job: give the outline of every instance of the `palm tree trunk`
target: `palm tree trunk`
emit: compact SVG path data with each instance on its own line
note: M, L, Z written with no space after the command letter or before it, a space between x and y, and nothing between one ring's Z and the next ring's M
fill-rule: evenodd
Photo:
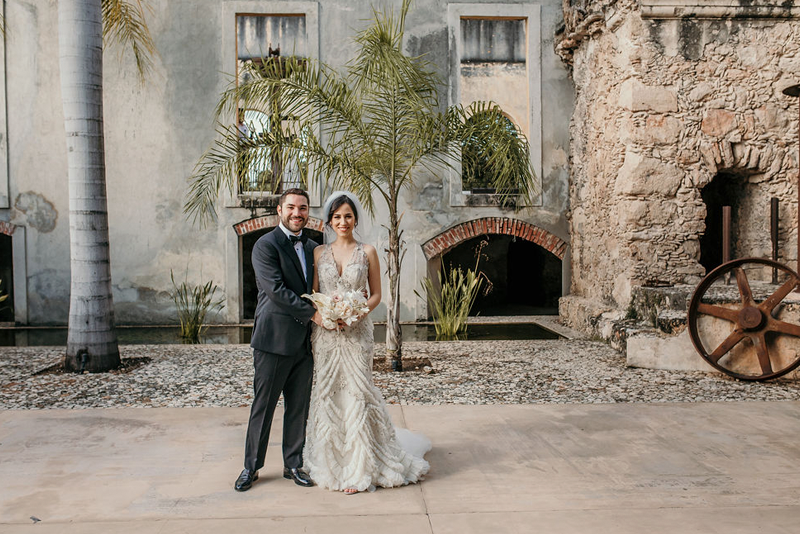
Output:
M396 207L390 204L389 209L390 213L388 250L387 255L387 270L389 286L389 300L387 308L386 347L387 355L387 363L390 363L393 371L402 371L402 334L400 326L400 271L402 260L402 244Z
M102 15L101 0L58 0L60 73L68 155L71 285L68 339L65 367L69 370L105 371L119 366L120 360L114 324L113 301L111 291L108 222L105 177L103 132L102 81Z

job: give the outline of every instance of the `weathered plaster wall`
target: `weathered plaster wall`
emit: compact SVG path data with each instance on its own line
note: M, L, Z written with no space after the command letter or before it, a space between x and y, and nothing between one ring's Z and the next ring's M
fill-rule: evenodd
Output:
M183 218L182 207L188 178L202 153L210 146L215 136L212 110L230 78L235 57L224 57L224 25L234 26L234 20L223 20L224 3L219 0L154 0L147 20L159 51L154 74L140 86L130 57L113 48L106 51L104 84L106 155L113 289L118 323L162 323L175 321L174 306L167 293L171 288L170 269L194 282L213 280L225 291L227 308L215 320L229 323L239 321L239 241L231 225L251 216L247 209L221 207L218 226L201 231ZM0 218L20 226L27 243L27 321L31 324L65 324L68 310L69 278L68 204L65 147L59 83L56 0L9 0L6 4L6 78L8 102L9 209L0 209ZM543 0L542 5L542 88L549 92L542 114L547 120L540 139L543 147L543 204L515 215L566 239L568 117L571 113L571 87L566 70L553 51L552 35L561 18L560 0ZM509 214L494 207L472 208L450 207L442 176L420 173L416 185L405 193L403 207L408 251L401 279L403 288L402 319L412 320L428 313L412 292L427 273L427 262L420 245L447 227L476 218ZM341 68L356 50L351 37L371 19L371 3L365 0L324 0L319 3L320 59ZM406 49L412 54L424 54L447 78L449 65L447 3L440 1L418 1L408 17ZM386 233L379 223L386 218L381 207L374 221L364 221L362 239L383 248ZM274 2L255 2L267 14ZM377 3L399 9L400 1Z
M173 1L153 4L155 11L148 21L160 53L155 72L144 86L140 85L130 58L112 47L105 52L104 99L106 162L113 286L118 322L128 323L173 321L172 303L168 296L170 268L182 275L189 267L189 279L222 279L222 255L212 249L219 238L214 232L197 232L180 215L186 178L210 138L211 118L205 110L212 109L219 88L218 73L204 74L202 64L212 65L220 47L213 37L219 35L218 21L197 9L198 2ZM10 159L12 200L11 221L27 228L27 251L29 304L28 319L31 324L65 323L68 309L69 265L68 204L65 147L58 66L57 1L8 2L7 77L9 100Z
M487 100L486 94L493 95L495 101L506 113L511 119L515 126L526 136L530 136L528 120L522 120L529 115L528 96L528 85L529 79L524 64L515 64L503 63L501 64L473 64L462 66L461 71L461 96L463 102L468 103L478 100L483 101ZM497 91L497 87L502 87L503 91Z
M738 177L730 186L744 188L737 255L768 257L770 249L769 228L769 197L778 197L781 202L780 261L792 263L796 258L797 100L783 95L781 89L800 81L800 22L797 18L643 19L638 2L606 0L589 4L589 16L600 15L591 26L576 24L587 37L571 51L577 98L571 128L571 181L572 294L620 309L627 307L632 287L653 282L696 284L706 272L700 264L699 239L705 229L706 210L700 191L721 171ZM700 4L676 1L672 4Z

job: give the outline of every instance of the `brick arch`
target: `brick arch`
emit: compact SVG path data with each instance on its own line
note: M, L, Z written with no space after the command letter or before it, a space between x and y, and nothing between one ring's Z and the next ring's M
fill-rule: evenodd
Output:
M567 243L548 231L526 222L510 218L488 217L465 222L452 227L423 243L422 247L427 261L448 251L457 245L472 238L487 234L497 234L515 236L532 242L544 248L562 260L566 251Z
M12 236L17 227L15 224L5 221L0 221L0 233L5 235Z
M248 219L232 225L238 236L242 236L260 230L278 226L281 218L276 214ZM324 224L322 220L313 217L309 217L306 226L309 230L323 232Z

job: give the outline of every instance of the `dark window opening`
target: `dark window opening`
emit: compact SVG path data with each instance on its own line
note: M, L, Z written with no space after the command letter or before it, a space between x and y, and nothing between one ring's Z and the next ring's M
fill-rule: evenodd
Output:
M529 241L505 235L484 235L465 241L442 256L442 269L457 267L475 269L476 252L484 240L488 242L481 250L481 259L477 269L484 273L491 283L491 289L486 295L481 291L469 315L495 316L510 315L541 315L558 313L558 300L562 295L562 262L554 255L538 245Z
M736 250L739 207L744 186L742 177L728 173L719 173L701 192L702 199L706 206L705 231L700 238L700 261L707 273L722 264L723 254L723 206L731 206L731 252L730 259L737 258Z
M0 234L0 297L7 294L7 298L0 303L0 322L13 322L15 318L13 302L14 302L13 287L13 260L12 237L4 234Z

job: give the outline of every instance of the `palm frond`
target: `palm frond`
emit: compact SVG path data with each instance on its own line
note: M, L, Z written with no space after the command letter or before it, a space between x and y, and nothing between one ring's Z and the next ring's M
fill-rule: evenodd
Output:
M288 120L296 124L296 130L304 132L302 144L296 136L270 135L283 129L274 128L263 133L257 138L243 141L236 128L222 125L218 128L219 137L195 169L184 212L203 225L215 219L214 204L222 186L234 191L236 183L232 176L238 163L248 164L264 153L279 154L286 159L306 158L308 165L327 181L344 183L357 194L368 211L374 211L373 186L378 185L373 181L374 156L372 148L376 126L362 116L362 106L353 90L335 71L310 60L286 57L279 61L264 61L244 64L244 81L237 84L235 80L223 94L215 112L219 120L225 115L233 115L238 108L260 110L270 115L277 99L281 107L274 121Z
M401 9L400 16L396 18L393 11L383 12L374 11L374 23L356 36L355 41L360 47L358 55L348 65L348 76L357 92L368 92L381 88L403 93L405 99L412 100L436 99L436 88L442 84L431 64L418 57L411 57L404 54L402 49L406 16L411 4L410 0L404 0Z
M243 81L233 80L230 86L223 94L215 112L218 119L224 120L225 115L232 117L238 109L253 109L267 112L278 102L281 116L304 121L315 120L322 128L324 133L334 135L342 130L354 130L361 135L363 142L369 139L369 127L361 118L359 102L353 92L335 71L312 60L286 57L278 61L263 60L258 64L247 62L243 67L245 76Z
M481 165L485 167L490 177L490 184L502 196L518 195L525 202L531 203L538 190L530 163L530 148L525 135L509 127L509 120L495 102L474 102L467 107L454 106L449 109L447 122L451 147L460 152L464 166Z
M184 207L184 211L193 221L203 227L216 220L216 201L223 186L233 191L236 184L235 178L239 159L242 152L241 139L235 126L227 127L220 124L217 129L218 136L213 145L202 157L194 171Z
M102 0L103 37L105 41L121 45L123 51L129 47L132 51L140 79L143 83L153 68L153 57L157 55L156 48L145 19L145 11L152 11L150 7L145 5L142 0L131 2L124 0Z

